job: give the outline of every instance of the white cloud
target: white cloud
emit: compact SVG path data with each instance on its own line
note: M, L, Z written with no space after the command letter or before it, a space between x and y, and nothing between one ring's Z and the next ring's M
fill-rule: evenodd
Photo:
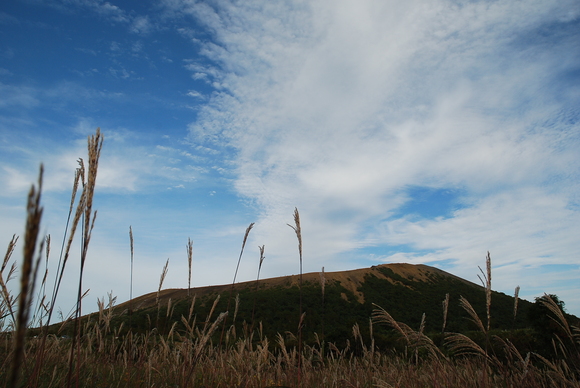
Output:
M113 20L117 22L127 22L128 18L124 11L118 7L107 2L98 1L93 3L92 6L97 12L101 14L109 17Z
M150 147L138 144L139 137L137 133L122 129L102 129L106 144L102 152L97 181L99 189L108 192L132 192L147 187L159 185L165 186L168 182L192 182L198 176L207 172L207 168L202 165L208 163L204 159L178 148L162 146ZM57 144L50 141L42 144L19 144L15 141L25 142L27 140L16 137L11 140L12 144L4 146L14 155L13 161L3 158L1 175L5 183L3 187L4 194L21 195L29 189L31 183L36 181L39 164L43 163L45 171L45 179L44 190L48 192L68 192L71 188L75 170L78 166L79 157L86 161L86 136L94 134L96 126L83 119L72 132L80 135L71 143L63 142ZM26 155L26 163L20 160Z
M37 97L36 90L33 88L25 86L13 86L0 83L0 104L0 108L13 107L20 107L29 108L37 106L39 102Z
M195 79L210 74L225 92L213 95L190 128L192 137L207 144L225 142L238 149L236 190L257 205L264 230L255 234L279 255L287 258L292 241L281 237L282 219L289 219L294 205L301 209L312 244L304 244L312 259L321 261L369 244L409 244L433 254L408 253L406 260L428 262L451 257L462 265L474 266L487 249L509 261L533 263L542 255L550 255L554 262L569 263L579 248L573 237L577 234L578 209L572 210L569 205L579 201L572 196L580 173L578 111L570 110L580 99L576 86L554 87L579 61L572 48L578 35L573 32L540 38L539 30L545 31L578 13L578 4L546 1L497 3L387 2L368 0L354 3L317 1L306 4L247 2L235 5L224 1L213 9L204 4L172 1L171 8L194 16L214 33L215 41L203 45L202 53L219 66L187 64ZM375 234L373 225L387 218L406 200L401 191L408 186L450 187L465 190L466 207L449 219L414 222L405 219L383 221L382 225L396 234ZM562 112L571 112L574 120L561 119Z
M379 240L394 245L412 245L418 249L433 249L437 252L418 259L429 262L452 258L459 264L475 264L469 252L474 251L484 252L488 250L494 252L500 263L511 263L526 257L526 264L534 266L557 263L566 264L573 264L577 262L575 254L576 240L568 230L573 229L579 218L579 213L567 208L567 198L563 195L555 195L546 190L535 188L520 188L485 197L470 207L455 211L452 217L416 221L405 218L385 221Z
M117 68L109 67L109 72L112 76L116 78L127 79L131 77L135 73L132 71L128 71L124 68Z
M70 0L69 2L74 4L78 6L85 7L89 9L102 16L106 17L111 20L117 22L128 22L130 18L128 16L125 11L117 6L105 1L101 0Z
M205 96L199 92L194 90L190 90L187 94L187 96L188 96L198 99L204 100L205 98Z
M130 31L137 34L146 35L150 33L154 28L154 26L150 21L148 16L137 16L132 22L130 29Z

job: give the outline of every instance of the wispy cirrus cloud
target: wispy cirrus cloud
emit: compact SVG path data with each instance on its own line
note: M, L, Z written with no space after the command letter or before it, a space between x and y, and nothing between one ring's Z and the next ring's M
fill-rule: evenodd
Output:
M99 168L99 189L107 193L115 193L119 194L133 192L140 190L163 190L169 186L175 186L185 182L192 182L209 173L206 160L190 153L182 146L146 145L139 141L140 133L120 128L101 128L106 142ZM52 139L36 139L26 136L11 135L9 141L0 145L5 155L10 155L10 158L2 158L2 169L0 175L5 183L2 192L4 196L16 197L24 195L36 178L38 167L42 162L45 168L44 191L62 193L70 190L75 169L79 166L79 158L86 154L86 137L94 133L97 126L92 120L83 119L73 128L69 129L69 134L74 140L64 142L58 138Z
M0 82L0 108L17 107L31 108L37 106L39 102L34 88L27 86L21 86L7 85Z
M78 8L78 7L87 9L112 21L126 23L130 21L130 18L126 11L115 5L114 5L107 1L101 0L53 0L48 3L57 7L62 7L66 9L74 8Z
M12 25L19 24L20 22L20 20L14 16L4 12L0 12L0 24L8 25Z
M311 235L310 255L319 265L337 255L350 256L363 247L404 244L417 250L405 256L414 261L433 262L452 258L464 267L477 265L485 250L497 247L505 261L523 261L550 254L552 262L570 262L570 252L578 251L572 226L579 218L575 183L580 177L578 87L578 19L580 8L577 4L539 1L529 3L380 2L371 0L354 3L345 2L272 5L261 2L208 4L173 1L164 4L174 12L191 16L211 30L215 39L202 44L202 53L216 65L216 89L224 91L213 95L191 127L192 140L200 142L226 143L235 148L238 193L256 204L264 230L256 229L257 238L270 243L271 255L285 256L293 243L291 238L280 238L281 229L270 226L283 225L296 205L306 217L305 228ZM414 221L391 216L411 198L404 194L407 187L461 188L465 208L449 217ZM205 73L192 66L192 76Z
M77 12L78 10L89 11L112 23L120 23L128 26L128 31L134 34L143 35L147 35L157 29L156 24L148 15L137 15L133 12L128 11L123 7L104 0L50 0L42 3L65 12ZM0 14L0 24L4 21L14 23L14 18L6 14Z

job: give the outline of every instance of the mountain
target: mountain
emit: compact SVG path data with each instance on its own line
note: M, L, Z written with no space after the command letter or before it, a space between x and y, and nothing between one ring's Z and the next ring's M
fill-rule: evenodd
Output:
M395 320L402 322L418 330L424 312L426 317L425 333L441 333L443 325L443 301L449 293L449 305L445 331L464 332L477 329L459 303L460 295L469 301L483 322L486 322L485 295L483 287L433 267L400 263L379 265L355 270L324 273L325 281L324 296L321 285L321 273L307 273L302 275L302 309L305 313L303 335L306 340L314 341L316 337L340 344L352 337L353 325L358 324L363 337L370 335L369 319L376 304L389 312ZM188 297L188 289L168 289L143 295L115 307L116 321L124 321L125 328L131 327L133 331L146 331L156 326L159 331L168 331L176 321L176 330L181 328L181 316L188 317L193 297L195 295L193 314L198 324L213 321L220 312L229 310L228 327L234 322L239 335L253 323L257 328L261 321L264 335L273 340L278 333L297 333L300 305L299 274L255 281L226 285L192 288ZM529 328L528 311L532 303L519 299L517 314L514 321L514 297L493 291L491 306L491 329ZM389 342L391 330L373 325L373 334L376 339ZM218 295L219 299L212 317L207 317ZM120 314L125 311L132 314Z
M398 277L411 281L421 281L435 283L434 277L439 277L453 279L483 290L481 286L436 268L421 264L416 265L401 263L394 264L386 264L355 270L332 272L325 272L324 275L327 285L336 282L354 294L359 303L365 303L364 295L359 289L365 282L367 277L377 277L381 279L387 279L390 283L397 284L403 282ZM299 274L259 280L258 289L269 289L277 287L298 287L300 280ZM232 290L231 284L201 287L191 289L190 294L200 297L228 293ZM156 306L157 292L152 292L136 298L131 302L126 302L118 306L126 308L132 303L134 309L146 308ZM188 297L188 289L165 289L160 292L159 300L166 304L169 299L176 301ZM303 284L320 284L322 274L318 272L302 274ZM234 292L249 289L256 289L256 281L238 282L234 286Z

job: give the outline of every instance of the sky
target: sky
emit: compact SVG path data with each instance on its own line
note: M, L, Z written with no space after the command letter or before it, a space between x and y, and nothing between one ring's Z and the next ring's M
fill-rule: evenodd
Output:
M254 222L235 281L256 280L260 245L266 245L260 278L299 274L300 266L297 238L291 227L295 207L301 215L304 272L351 270L386 263L428 264L477 283L488 250L492 261L492 289L512 295L520 285L520 297L531 301L545 293L559 295L569 312L580 316L580 5L576 0L477 1L447 0L243 0L160 0L156 1L50 0L4 0L0 7L0 247L6 247L14 234L23 236L27 192L44 164L42 235L50 234L49 278L52 283L63 239L77 159L87 159L86 140L100 126L104 139L93 206L98 212L83 278L84 313L97 310L97 299L115 294L118 303L130 299L130 226L134 237L133 296L157 291L163 266L170 259L163 289L188 287L187 240L193 240L192 287L232 283L246 227ZM78 285L79 253L72 252L56 307L66 316L72 309ZM13 258L20 262L22 236Z

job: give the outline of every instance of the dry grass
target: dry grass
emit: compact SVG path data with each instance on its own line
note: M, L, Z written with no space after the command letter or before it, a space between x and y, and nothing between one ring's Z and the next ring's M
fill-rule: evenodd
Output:
M192 267L193 253L193 241L189 238L188 237L188 242L186 246L187 251L188 263L188 297L190 296L191 282Z
M0 305L1 323L0 329L5 329L9 330L15 327L16 320L13 307L15 303L14 297L10 293L6 285L13 277L16 271L16 263L12 264L5 280L4 276L4 272L8 265L17 243L18 239L18 236L14 235L9 243L0 271L0 284L2 296L2 300ZM9 324L5 326L5 318L9 316L11 320Z
M276 387L462 387L580 387L580 328L569 325L557 304L547 295L541 300L564 335L554 340L559 357L551 360L534 353L523 354L509 341L490 335L491 278L491 259L489 253L486 258L486 272L482 271L486 304L487 321L483 323L467 299L461 298L461 305L485 337L485 347L460 333L446 333L445 348L437 347L424 331L426 318L424 314L417 330L397 321L385 310L377 305L369 322L369 336L365 338L356 323L346 347L342 349L319 338L315 345L303 345L300 338L304 312L300 312L297 331L269 339L262 334L261 325L254 332L254 322L249 330L238 336L232 324L225 334L225 343L213 344L212 339L220 325L224 326L230 311L216 312L219 295L204 321L199 323L195 312L196 294L192 298L187 316L179 317L185 330L177 330L175 321L166 335L152 329L144 333L127 332L112 324L114 317L127 310L116 311L114 295L98 301L99 313L81 321L82 271L79 275L79 295L75 315L76 335L70 339L48 334L48 327L77 226L81 224L82 270L97 214L91 210L102 139L98 130L89 140L89 163L87 176L82 159L75 174L69 219L72 215L79 181L83 188L70 228L67 221L55 282L49 302L45 302L46 270L42 279L34 310L33 297L44 242L48 261L50 240L38 237L42 211L41 205L42 168L37 187L31 189L28 202L28 215L19 293L17 297L10 294L8 284L15 276L16 264L9 265L18 240L15 235L10 242L0 269L0 364L0 386L14 387L21 386L50 387L72 386L109 387L240 387L253 388ZM375 347L372 327L377 324L386 325L400 335L406 351L400 353ZM302 281L302 236L299 214L296 208L292 227L298 239L300 264L300 285ZM167 261L161 275L155 302L160 317L162 286L168 270ZM31 313L40 327L38 339L26 336ZM324 284L335 277L322 271L318 275L324 300ZM190 292L192 244L190 239L187 246L190 272L187 292ZM402 270L422 277L420 268L401 265ZM236 271L237 272L252 223L245 233ZM501 358L488 346L492 339L503 353ZM445 329L449 299L448 294L443 302ZM262 245L256 286L257 290L264 253ZM168 297L166 316L173 316L172 302ZM131 263L133 259L133 235L130 227ZM234 322L240 298L236 298ZM517 312L517 287L514 318Z
M442 303L443 311L443 320L442 333L444 333L446 328L448 311L449 304L449 300L450 296L449 293L447 293Z
M132 306L133 293L132 295L133 287L133 274L134 254L134 241L132 227L131 225L129 229L130 247L130 258L131 266L130 273L131 271L130 278L130 303Z
M43 210L40 204L43 174L43 168L41 165L38 181L38 188L32 186L29 192L27 206L27 219L25 231L25 237L23 257L23 261L21 269L20 292L18 300L18 311L16 317L16 327L14 331L14 343L12 359L12 368L8 387L16 387L19 379L19 374L25 354L25 338L34 290L36 274L40 260L40 253L35 261L34 257L37 251L37 242ZM42 251L42 245L39 250Z
M256 291L260 290L259 289L259 284L260 274L263 262L265 259L265 254L264 256L265 249L265 245L263 245L258 247L259 249L260 254L259 263L256 281ZM255 296L252 311L251 324L251 328L250 332L253 332L254 326L255 328L255 324L254 317L255 319L256 302L256 298Z
M229 311L232 297L237 276L239 268L248 236L254 225L254 223L250 223L245 232L240 253L237 264L229 294L227 306L227 310ZM220 347L223 342L223 338L225 333L225 329L227 320L227 316L226 316L223 323L220 338Z
M300 269L299 273L300 277L299 284L299 320L297 332L298 332L298 354L301 355L303 350L302 348L303 344L302 338L303 324L305 316L305 312L303 312L302 285L303 287L303 253L302 236L299 211L296 207L293 215L294 221L294 225L286 224L293 229L297 237L298 243L299 257ZM297 373L299 386L303 387L302 374L302 357L298 356L298 368Z
M491 373L487 384L482 371L482 364L470 358L421 360L417 363L375 351L371 352L369 346L363 355L354 358L346 351L329 346L329 350L325 355L320 346L306 346L300 355L295 348L287 348L282 338L277 345L264 338L250 349L242 338L233 344L230 351L225 351L209 343L209 338L224 317L222 313L205 332L200 332L191 336L187 334L175 334L170 337L162 337L149 334L128 336L121 338L99 334L97 322L85 332L85 345L82 349L83 364L79 378L79 386L104 387L118 386L123 387L245 387L252 388L275 387L298 387L300 382L307 387L491 387L499 386L530 387L578 386L573 380L568 379L561 366L544 360L549 369L540 368L532 364L529 359L519 360L507 368ZM46 367L40 372L40 387L57 387L66 384L66 369L61 362L70 345L69 341L52 337L48 339ZM297 380L298 359L302 361L301 382ZM29 342L28 348L33 349L35 339Z

